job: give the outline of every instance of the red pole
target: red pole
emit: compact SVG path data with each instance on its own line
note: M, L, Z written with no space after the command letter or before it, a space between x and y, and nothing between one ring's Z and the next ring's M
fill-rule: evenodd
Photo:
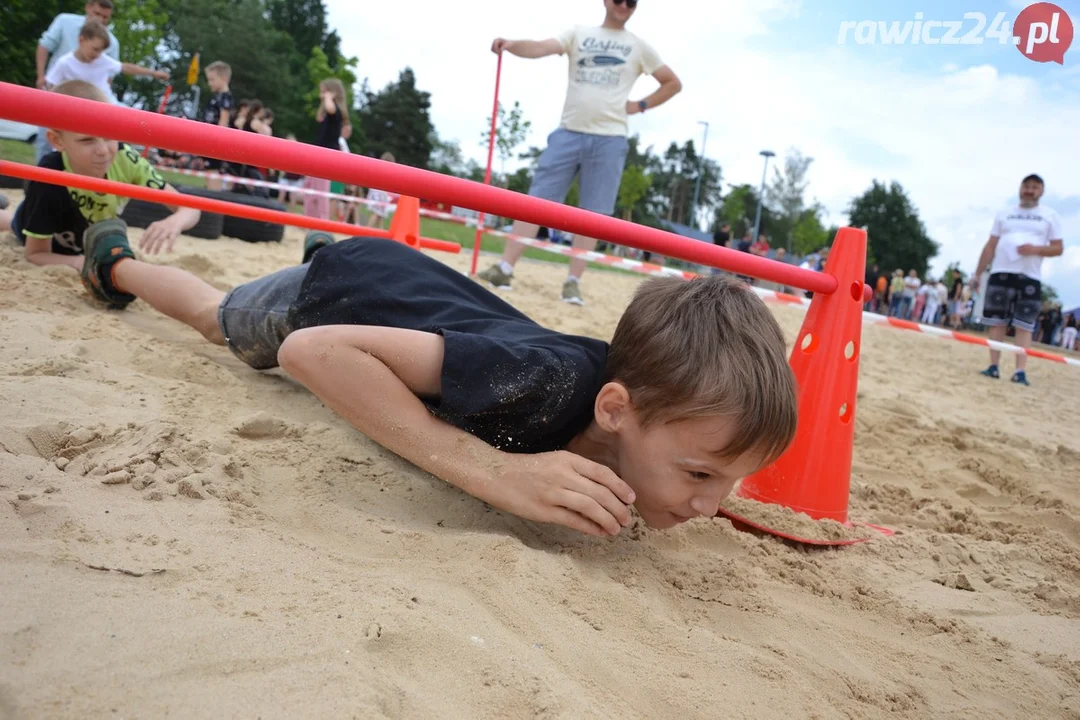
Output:
M290 213L150 188L0 160L0 174L23 179L139 199L144 201L192 208L260 221L356 236L390 238L389 231L308 217ZM419 238L419 248L455 253L460 253L460 245L446 241L423 238Z
M498 54L496 80L495 84L494 105L492 116L491 131L485 178L485 184L490 186L492 170L493 156L496 140L497 114L499 106L499 93L503 55L501 51ZM471 264L470 274L475 276L477 267L484 225L485 215L481 212L478 218L478 224L475 237L473 253Z
M66 96L7 83L0 83L0 117L30 124L142 144L148 142L172 150L244 164L258 164L270 158L279 170L409 195L604 240L671 257L822 294L837 292L838 283L835 277L610 217L500 188L359 155L163 115Z
M166 89L162 100L158 109L158 114L163 114L167 106L167 103L172 91L172 86L170 83ZM148 155L150 147L148 143L144 148L142 155L145 159Z

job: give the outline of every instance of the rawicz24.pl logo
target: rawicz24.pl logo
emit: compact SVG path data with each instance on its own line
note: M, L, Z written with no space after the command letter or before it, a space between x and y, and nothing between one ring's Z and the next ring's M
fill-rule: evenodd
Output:
M1004 12L998 12L991 21L983 12L966 12L961 20L926 20L922 12L915 13L915 20L898 21L870 20L841 22L838 37L838 43L901 45L905 44L944 45L978 45L994 42L1004 45L1012 44L1026 57L1036 62L1056 62L1062 65L1064 56L1072 42L1074 30L1071 18L1065 11L1053 3L1041 2L1026 6L1011 24Z

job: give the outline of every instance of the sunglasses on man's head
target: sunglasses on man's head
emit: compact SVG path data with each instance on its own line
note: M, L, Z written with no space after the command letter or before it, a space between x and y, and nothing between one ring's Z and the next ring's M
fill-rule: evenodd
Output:
M629 9L635 9L638 3L638 0L613 0L615 5L621 5L625 3Z

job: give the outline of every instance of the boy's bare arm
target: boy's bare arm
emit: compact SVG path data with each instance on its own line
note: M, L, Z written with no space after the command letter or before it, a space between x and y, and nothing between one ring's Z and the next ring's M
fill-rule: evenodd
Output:
M25 256L28 261L38 266L55 265L66 265L81 273L84 259L82 255L64 255L51 252L51 238L26 236Z
M325 326L296 331L287 337L277 356L282 368L365 435L421 468L496 507L531 520L558 523L592 535L613 535L630 522L628 504L633 502L633 491L608 468L566 451L534 455L517 455L501 452L476 437L433 416L419 397L437 397L441 392L443 337L434 334L396 328L357 326Z
M144 76L153 77L160 80L167 80L169 77L169 73L161 70L154 70L130 63L122 63L122 72L129 75L136 76Z

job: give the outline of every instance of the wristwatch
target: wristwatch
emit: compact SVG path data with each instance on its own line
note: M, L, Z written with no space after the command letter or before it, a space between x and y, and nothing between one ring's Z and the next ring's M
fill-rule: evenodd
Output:
M647 101L643 99L638 102L639 109L642 114L648 109Z

